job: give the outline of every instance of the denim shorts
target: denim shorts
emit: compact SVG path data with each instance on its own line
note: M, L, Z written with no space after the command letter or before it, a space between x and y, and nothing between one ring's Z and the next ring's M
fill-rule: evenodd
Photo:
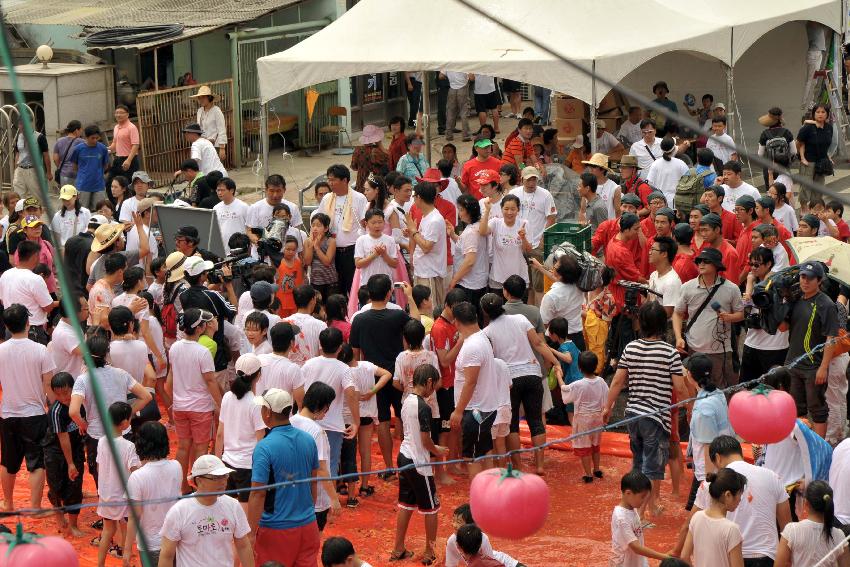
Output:
M650 480L663 480L669 453L669 443L670 433L664 430L660 422L648 417L642 417L627 424L630 441L630 446L633 456L633 469L642 471ZM625 418L634 418L635 414L627 414Z

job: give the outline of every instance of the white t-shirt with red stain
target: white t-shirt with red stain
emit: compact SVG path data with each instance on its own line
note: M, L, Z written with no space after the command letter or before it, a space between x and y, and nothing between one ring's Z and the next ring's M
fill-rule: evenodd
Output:
M416 351L406 350L401 352L397 357L395 363L393 381L402 385L402 404L409 395L413 393L413 376L416 369L423 364L430 364L439 371L440 367L436 353L430 350L422 349ZM439 410L436 398L436 393L432 391L432 394L425 399L432 411L432 416L435 418L439 416Z
M215 404L202 374L216 371L210 351L196 341L181 339L173 344L169 352L169 359L172 365L173 381L173 410L181 411L205 412L214 410Z

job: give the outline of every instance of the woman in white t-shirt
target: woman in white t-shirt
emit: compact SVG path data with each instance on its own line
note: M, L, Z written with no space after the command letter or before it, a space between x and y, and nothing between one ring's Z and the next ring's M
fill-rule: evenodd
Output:
M817 564L827 567L850 567L850 554L847 541L840 545L846 534L834 526L834 512L833 491L827 482L818 480L811 483L806 487L805 498L805 508L807 519L797 522L788 523L782 531L773 567L805 567ZM818 562L829 554L829 558L823 563Z
M254 353L240 355L236 363L236 376L222 399L215 445L215 454L220 457L226 466L236 470L228 476L227 490L245 489L251 486L252 455L257 442L265 436L265 426L260 411L260 407L254 403L253 389L261 374L261 361ZM233 495L239 500L246 512L250 491L244 491Z
M462 259L456 259L454 272L448 290L457 287L464 290L467 295L467 300L476 305L485 292L489 281L489 264L488 239L480 234L481 210L479 203L474 197L468 194L463 194L457 200L457 210L461 221L466 225L463 231L459 236L452 231L450 238L461 246Z
M135 442L135 450L142 464L140 468L131 473L128 480L128 496L133 502L155 500L159 502L134 507L140 522L140 529L144 533L149 564L158 565L161 540L160 532L167 513L181 495L182 469L177 461L168 459L169 449L168 433L164 425L158 422L147 422L136 431ZM124 549L125 564L132 561L133 545L136 541L136 532L135 515L129 514ZM139 539L139 554L144 553Z
M68 239L78 234L87 230L89 221L91 217L91 212L86 208L81 206L77 196L77 191L72 185L66 185L61 188L60 193L61 209L54 214L50 227L62 247Z
M121 306L129 307L141 291L145 289L147 283L144 269L138 266L132 266L125 270L122 285L123 293L112 299L112 307ZM155 370L160 371L166 367L164 346L157 344L151 332L149 319L152 317L147 307L138 313L138 320L140 324L138 334L154 357Z
M711 483L708 488L711 499L709 507L696 513L691 517L687 535L681 557L687 561L691 559L693 567L744 567L742 548L743 539L740 529L736 523L727 518L727 513L735 510L740 502L747 480L745 476L730 468L725 468L716 473L708 473L706 480Z
M490 270L489 285L490 289L501 289L504 281L512 275L519 275L529 284L528 266L523 254L531 252L533 248L531 243L527 238L527 222L519 219L520 199L514 195L505 195L501 201L502 218L490 218L491 204L487 201L481 218L489 218L488 223L480 222L479 227L479 233L483 236L489 236L493 253L493 262Z
M510 432L507 445L508 450L520 448L519 429L520 406L521 404L531 435L532 442L536 447L546 443L546 431L543 419L543 372L534 352L539 353L548 364L555 368L555 374L559 379L563 379L562 367L552 351L539 336L530 322L522 315L507 315L504 310L504 299L499 295L488 293L481 299L480 307L491 322L482 330L492 344L494 356L507 364L510 383L505 385L509 393L511 411ZM538 475L543 472L543 450L535 452ZM519 465L519 457L515 455L513 466Z
M773 198L775 202L775 206L773 214L774 219L780 222L791 232L796 234L799 224L796 213L791 203L791 196L788 190L789 185L784 184L777 179L768 189L768 195ZM788 176L779 176L783 178Z
M647 176L647 181L650 185L663 193L668 203L671 207L675 200L676 188L679 181L688 171L688 167L681 159L674 157L676 150L676 146L672 138L666 137L661 141L662 159L655 160L649 168Z

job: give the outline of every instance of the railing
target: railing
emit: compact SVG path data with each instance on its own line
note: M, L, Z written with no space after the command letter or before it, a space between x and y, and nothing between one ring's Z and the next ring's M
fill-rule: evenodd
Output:
M196 121L198 105L192 96L200 86L194 85L140 93L137 98L138 125L140 134L141 156L143 167L159 185L169 183L175 171L179 170L182 162L190 157L190 145L185 141L181 131L184 126ZM224 113L228 136L226 167L233 167L234 162L233 147L233 109L234 99L232 78L206 83L216 96L215 103Z

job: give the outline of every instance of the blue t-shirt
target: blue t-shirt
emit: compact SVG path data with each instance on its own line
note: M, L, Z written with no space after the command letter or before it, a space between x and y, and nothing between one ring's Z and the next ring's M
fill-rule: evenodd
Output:
M583 377L578 365L578 360L580 353L579 349L573 342L568 340L559 346L558 351L562 353L569 353L572 357L572 363L568 364L562 361L561 363L563 374L563 379L566 384L570 384L579 380Z
M707 189L713 185L716 179L717 175L711 166L696 165L695 171L698 175L706 171L711 171L708 175L703 178L704 188Z
M92 148L85 143L79 144L73 149L68 161L77 164L78 170L75 185L79 192L91 192L104 191L105 186L104 179L104 168L109 164L109 152L105 145L99 142Z
M312 477L313 471L319 468L318 452L315 441L309 434L290 425L281 425L273 428L264 439L258 442L253 452L252 473L252 482L269 484ZM271 489L267 492L263 513L259 522L260 526L275 529L289 529L307 525L316 520L310 483L300 483L281 488Z

